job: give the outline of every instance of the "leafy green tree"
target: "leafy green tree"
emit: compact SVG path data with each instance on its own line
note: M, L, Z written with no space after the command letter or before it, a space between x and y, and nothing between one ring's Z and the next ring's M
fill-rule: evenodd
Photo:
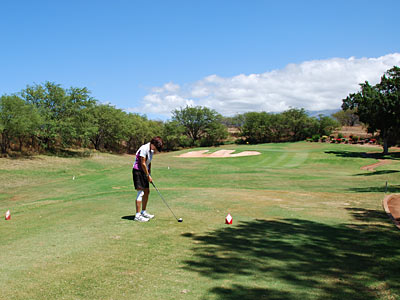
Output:
M361 91L356 93L350 94L347 98L343 99L342 110L352 109L355 110L361 122L365 123L370 133L378 132L383 142L383 153L387 154L390 147L394 145L399 140L400 130L400 68L395 66L386 72L381 78L381 82L372 87L367 81L361 84Z
M284 112L276 114L264 112L249 112L244 114L244 123L241 129L242 130L242 134L249 142L254 143L278 142L291 141L300 141L317 134L320 135L327 135L338 126L337 122L329 117L319 116L319 119L309 117L306 113L304 109L296 109L292 108Z
M92 131L91 119L89 115L90 108L94 107L98 103L94 98L90 96L90 91L86 88L78 88L72 87L66 90L67 96L67 102L66 109L65 113L63 117L65 125L70 128L64 128L60 132L63 141L65 145L70 145L78 142L82 145L86 146L89 140L89 136Z
M43 123L41 125L41 129L37 137L39 140L42 147L46 150L52 148L56 141L57 137L57 133L58 125L56 120L57 108L56 110L58 99L64 96L64 91L60 87L55 85L51 83L46 83L46 87L41 85L27 86L27 88L20 93L26 102L35 106L38 110L43 119Z
M330 136L330 135L332 132L340 127L340 123L332 118L327 116L319 115L318 119L319 125L319 127L318 134L322 136Z
M9 96L5 95L0 98L0 147L3 154L7 152L10 148L10 144L13 140L17 140L19 143L19 149L22 151L23 140L28 137L34 134L39 128L41 119L35 107L26 103L23 99L15 95Z
M184 126L180 124L176 121L168 121L164 123L163 132L161 135L165 144L164 146L166 150L177 150L181 147L189 147L191 143L191 141L187 135L185 134L186 130Z
M156 136L161 136L163 132L164 128L164 125L162 121L153 120L149 120L147 123L148 129L148 136L146 140L146 142L149 142L151 139L152 138Z
M284 124L285 122L286 128L286 137L288 141L299 141L304 140L309 137L318 132L318 126L319 128L318 122L314 119L308 116L304 109L292 108L282 113L283 119Z
M111 150L120 150L122 141L126 140L127 136L127 130L125 126L126 125L125 121L127 120L125 112L110 105L98 105L89 109L89 113L91 120L92 126L93 126L91 130L92 132L89 138L93 145L96 150L100 150L104 149Z
M174 121L185 128L185 133L191 141L191 145L201 144L201 142L212 145L216 144L227 136L227 129L221 124L222 116L215 111L206 107L196 106L198 107L188 107L179 109L172 111L172 121Z
M219 122L221 118L217 117L217 121L215 122L211 122L204 131L205 133L204 135L200 141L200 145L203 146L215 146L219 144L225 139L228 137L228 132L226 126Z
M281 142L283 139L286 126L284 122L284 120L282 114L278 114L270 113L271 114L267 114L268 121L268 125L266 133L266 142Z
M345 110L341 110L333 114L332 113L332 117L336 119L340 124L342 126L353 126L359 124L359 119L354 109L349 109Z
M235 116L231 117L223 117L221 123L228 127L232 127L240 129L243 125L245 120L245 118L244 114L236 114Z
M41 131L38 137L45 149L53 148L56 143L61 142L62 146L70 146L78 140L83 140L87 137L88 121L87 108L93 107L96 102L90 95L90 92L85 88L71 88L67 90L63 89L60 85L51 82L47 82L43 85L39 85L29 86L20 93L26 102L35 106L43 118L43 122L41 126Z
M96 121L93 113L97 105L85 107L79 111L79 113L77 116L77 124L76 124L78 136L75 141L75 144L78 148L79 146L87 148L93 145L92 141L92 137L95 135L98 130L98 125Z
M242 127L242 135L247 138L248 141L252 143L261 143L270 142L271 136L271 127L273 123L273 115L266 112L249 112L244 114L244 123Z
M149 135L148 130L148 126L146 123L148 122L147 118L138 114L128 114L126 117L126 130L127 152L132 154L136 152L139 147L147 140Z

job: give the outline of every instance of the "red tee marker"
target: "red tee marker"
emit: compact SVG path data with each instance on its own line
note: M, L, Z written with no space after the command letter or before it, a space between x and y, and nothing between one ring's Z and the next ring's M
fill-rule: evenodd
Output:
M225 219L225 224L232 224L233 219L231 215L229 214L228 214Z

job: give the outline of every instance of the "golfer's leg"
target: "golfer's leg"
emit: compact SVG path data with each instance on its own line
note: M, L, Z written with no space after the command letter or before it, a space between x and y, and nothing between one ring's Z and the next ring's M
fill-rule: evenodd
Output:
M151 189L148 188L144 189L144 192L142 206L142 210L144 211L146 210L149 196L150 190Z
M143 199L144 191L142 190L137 190L136 205L136 212L137 214L141 212L141 208Z

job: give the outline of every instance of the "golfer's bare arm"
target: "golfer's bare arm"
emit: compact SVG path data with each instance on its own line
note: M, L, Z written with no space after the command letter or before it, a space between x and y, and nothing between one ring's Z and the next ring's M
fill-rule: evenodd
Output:
M141 161L142 171L143 169L146 175L149 179L149 182L152 182L152 179L150 175L151 163L149 165L149 170L147 167L146 162L146 158L144 157L140 157Z

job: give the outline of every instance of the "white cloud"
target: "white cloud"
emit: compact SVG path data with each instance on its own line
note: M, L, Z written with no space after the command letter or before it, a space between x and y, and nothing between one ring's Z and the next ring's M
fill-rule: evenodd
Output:
M171 82L164 84L164 86L160 88L161 87L156 87L152 89L152 92L155 93L161 93L166 92L175 93L179 92L180 88L180 86Z
M183 88L176 84L170 82L161 87L153 88L151 92L143 98L141 113L159 114L169 117L172 110L182 107L199 105L209 107L226 116L252 111L280 112L291 107L302 108L309 110L315 110L336 109L340 108L342 101L348 94L359 90L359 83L367 81L375 85L386 71L395 65L400 65L400 53L395 53L376 58L337 58L308 61L298 64L289 64L285 68L264 73L246 75L242 74L229 78L225 78L215 75L208 76Z

